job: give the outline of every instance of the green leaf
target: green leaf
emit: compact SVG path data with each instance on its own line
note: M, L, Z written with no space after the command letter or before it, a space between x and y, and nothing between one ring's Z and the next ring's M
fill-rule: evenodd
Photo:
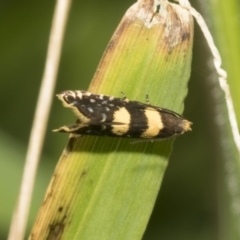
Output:
M135 144L131 144L133 140L105 137L85 136L79 139L71 138L60 159L31 234L31 239L141 239L152 211L162 180L172 148L173 140L153 142L143 142ZM151 104L170 109L179 113L183 111L183 102L187 92L187 84L190 74L190 67L192 54L193 22L187 11L174 4L160 5L160 13L153 11L153 6L147 1L139 1L128 10L114 34L105 52L89 88L91 92L118 96L122 90L130 100L145 101L145 95L149 93Z

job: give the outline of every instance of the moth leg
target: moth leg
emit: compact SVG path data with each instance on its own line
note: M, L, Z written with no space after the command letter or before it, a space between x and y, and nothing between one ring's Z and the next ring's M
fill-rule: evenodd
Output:
M135 144L145 142L151 142L151 143L159 141L164 141L168 139L170 139L174 136L169 136L171 137L159 138L155 138L143 139L139 139L138 141L138 139L134 141L130 142L130 144Z
M77 131L78 130L84 126L81 124L73 124L75 125L63 126L57 129L51 130L54 132L60 132L73 133Z
M128 100L126 96L122 90L121 92L122 96L122 100L125 101L127 101Z
M151 105L149 98L149 96L150 95L146 94L146 103L149 105Z

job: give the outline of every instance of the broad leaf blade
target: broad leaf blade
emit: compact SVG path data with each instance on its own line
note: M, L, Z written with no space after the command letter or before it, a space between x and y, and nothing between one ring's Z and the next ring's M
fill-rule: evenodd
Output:
M153 142L144 142L136 144L130 144L134 140L104 137L85 136L79 139L71 138L60 159L31 235L31 239L141 239L154 205L167 164L168 158L171 152L173 140ZM187 12L176 5L168 4L161 6L160 13L154 13L152 4L146 1L135 4L128 10L108 46L90 86L90 90L95 93L111 94L116 96L123 90L129 99L144 101L146 93L150 95L150 100L153 105L158 105L179 112L183 111L183 101L187 92L187 83L190 73L193 28L192 19Z

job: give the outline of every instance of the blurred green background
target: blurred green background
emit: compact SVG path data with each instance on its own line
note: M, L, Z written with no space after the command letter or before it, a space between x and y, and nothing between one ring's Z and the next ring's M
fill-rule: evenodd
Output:
M222 217L228 215L229 201L226 191L224 169L224 158L219 140L221 133L215 124L216 116L219 106L216 106L216 101L222 101L222 95L218 89L209 51L205 41L198 27L196 25L193 56L192 74L189 86L189 93L186 99L184 116L193 122L193 131L178 138L174 144L174 148L156 205L143 239L148 240L163 239L172 240L187 239L202 240L223 239L227 235L228 227ZM20 184L33 116L45 62L48 41L55 1L44 0L40 1L33 1L1 0L0 6L0 142L0 239L6 239ZM80 1L74 0L72 6L66 32L62 54L56 89L56 93L68 89L82 89L86 90L100 60L102 54L115 29L128 7L135 2L130 0L114 1L107 0L101 1ZM52 108L35 188L28 227L29 232L42 200L44 193L59 157L67 141L67 136L63 134L53 134L51 130L64 124L73 122L75 118L70 112L63 108L59 101L55 97ZM194 6L208 16L208 23L212 23L211 17L212 11L210 3L198 5L196 1L191 1ZM235 93L235 105L240 103ZM231 65L230 57L225 66ZM214 31L218 30L215 26L211 25ZM233 89L237 92L238 88L233 85ZM235 32L234 28L228 34ZM238 17L233 21L239 21Z

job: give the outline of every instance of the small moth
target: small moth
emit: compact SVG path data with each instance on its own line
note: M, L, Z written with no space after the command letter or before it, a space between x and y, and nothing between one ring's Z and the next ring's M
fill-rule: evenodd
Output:
M77 122L73 125L61 127L52 131L57 132L73 133L77 136L88 135L123 137L149 139L151 140L156 139L166 139L176 135L182 134L187 131L191 130L191 123L180 115L170 110L151 105L147 100L147 104L135 101L130 101L124 96L121 98L117 98L100 94L100 95L80 90L74 91L65 91L56 95L62 102L65 107L71 108L77 117Z

